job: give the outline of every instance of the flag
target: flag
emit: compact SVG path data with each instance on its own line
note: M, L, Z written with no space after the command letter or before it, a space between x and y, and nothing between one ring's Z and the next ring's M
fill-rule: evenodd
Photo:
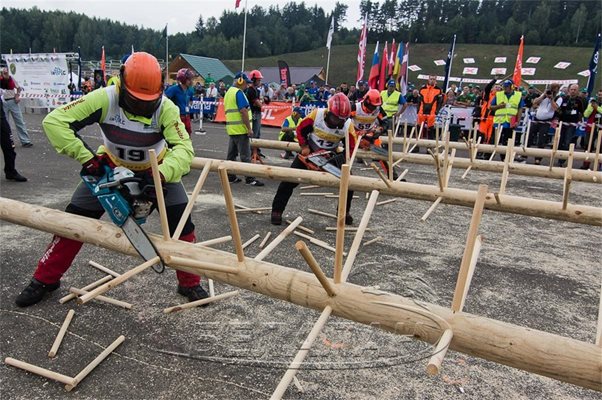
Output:
M277 61L278 65L280 78L280 83L284 85L288 88L291 84L290 71L288 64L284 61L283 60L279 60Z
M389 60L388 53L388 42L385 42L385 45L383 51L381 62L378 86L379 91L381 91L385 89L387 78L387 69Z
M106 74L106 67L105 50L103 45L102 47L101 58L100 63L100 67L102 71L102 77L104 81Z
M378 50L379 46L379 42L377 41L374 52L372 62L371 70L369 75L368 84L371 89L378 89L379 75L379 55Z
M449 81L453 59L454 50L455 50L456 35L454 35L452 43L449 50L445 66L445 70L444 87L444 92L446 93L448 89Z
M367 36L367 14L364 18L362 29L359 42L359 46L357 59L358 63L358 68L357 73L356 82L363 79L364 73L364 68L366 52Z
M331 23L327 38L326 46L329 50L331 47L332 39L334 32L334 15L331 20Z
M599 32L597 38L592 56L590 61L589 68L589 76L587 85L588 97L592 95L594 90L595 82L596 75L598 67L600 54L600 50L602 46L601 34Z
M166 24L164 30L162 32L161 40L166 39L168 34L167 32L167 28L168 24Z
M393 39L390 53L388 63L388 71L387 73L388 77L392 77L394 69L396 57L396 53L397 49L396 48L395 39Z
M392 78L398 81L399 77L399 73L401 68L401 64L403 57L404 51L404 47L403 42L400 42L397 49L397 53L395 57L395 62L393 70Z
M403 52L399 73L399 78L397 86L398 86L399 90L404 97L407 93L407 83L408 81L407 76L408 72L409 54L409 42L405 44L405 49ZM402 43L400 43L398 47L402 47Z
M524 38L522 35L520 39L519 49L517 55L514 71L513 76L513 81L515 86L517 87L521 85L522 77L522 63L524 44Z
M241 0L236 0L235 3L235 8L238 8L240 6Z

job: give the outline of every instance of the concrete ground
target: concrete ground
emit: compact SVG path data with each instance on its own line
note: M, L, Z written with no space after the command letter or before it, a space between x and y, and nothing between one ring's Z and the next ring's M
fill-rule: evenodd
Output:
M72 392L66 392L62 385L9 366L0 365L0 394L2 399L185 399L268 399L320 313L247 291L211 306L165 315L162 309L185 301L176 292L175 272L169 269L161 276L149 270L110 292L111 296L135 304L131 311L94 301L83 306L57 303L71 286L82 287L104 275L86 264L91 259L122 273L140 262L87 244L63 279L61 288L40 304L22 310L14 305L14 298L27 283L52 235L3 222L1 226L0 345L1 358L13 357L72 377L121 334L127 340ZM479 231L485 238L465 307L467 312L590 342L594 340L600 292L601 228L490 211L485 211ZM285 398L298 399L602 399L602 394L455 352L447 352L440 376L430 377L425 372L430 346L359 324L333 317L317 340L298 377L303 392L291 384ZM445 306L450 306L472 209L441 204L425 223L419 219L431 204L421 201L401 199L376 208L365 240L380 236L385 239L362 249L348 281ZM0 180L1 196L63 210L78 180L79 164L54 152L41 130L41 115L27 115L26 121L35 146L28 149L17 146L19 171L30 179L26 184ZM217 174L210 174L192 216L201 241L231 233ZM307 207L335 212L337 200L320 197L302 197L296 189L286 211L288 220L302 215L303 225L316 231L315 236L334 245L335 233L324 230L336 221L308 213ZM562 181L510 175L507 194L551 200L562 198ZM207 135L192 135L197 156L224 159L228 140L222 125L206 124ZM239 183L232 187L236 202L249 207L270 207L278 182L266 181L266 187L254 187ZM239 214L243 240L270 232L276 234L284 228L271 226L268 214ZM499 186L501 174L471 171L465 181L460 178L464 171L454 170L449 185L474 190L482 183ZM601 186L573 181L570 202L602 206ZM297 237L288 237L266 260L283 265L305 265L293 246ZM74 309L76 314L55 360L46 356L69 309ZM408 164L407 181L434 184L437 179L433 167ZM310 244L319 262L331 276L334 254ZM99 127L87 127L81 134L90 145L99 145ZM358 222L367 201L361 192L353 203L352 214ZM267 164L288 166L277 151L265 150ZM194 171L183 179L190 192L200 171ZM145 226L146 231L159 232L158 219L153 216ZM259 240L245 250L250 257L259 252ZM264 128L263 138L275 139L278 131ZM217 293L235 289L216 281ZM231 242L216 247L233 252ZM354 174L376 175L356 167ZM333 189L315 189L311 192L329 192Z

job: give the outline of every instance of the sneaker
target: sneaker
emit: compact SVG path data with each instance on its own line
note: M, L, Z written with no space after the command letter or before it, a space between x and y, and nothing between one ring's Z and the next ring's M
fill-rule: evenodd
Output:
M541 160L540 159L536 159L534 162L534 165L539 165L541 164Z
M259 187L264 186L264 183L255 179L251 180L247 180L246 183L247 184L253 186L257 186Z
M527 158L522 156L523 155L520 155L515 158L515 162L520 163L525 163L527 162Z
M229 177L228 179L230 183L238 183L242 181L242 179L238 177Z
M282 225L282 212L278 211L272 210L271 215L271 224L274 225Z
M346 213L345 220L345 225L353 225L353 217L351 215L347 214Z
M27 143L22 144L22 147L26 148L30 148L33 147L33 143L29 142Z
M26 182L27 180L28 179L21 175L16 171L13 171L15 172L5 174L7 180L13 180L17 182Z
M16 297L15 302L17 306L22 307L27 307L37 303L42 300L45 294L54 291L60 287L60 281L56 283L50 284L44 284L36 279L32 278L30 284Z
M205 299L211 296L199 285L191 287L183 287L178 285L177 293L183 296L187 297L190 302Z

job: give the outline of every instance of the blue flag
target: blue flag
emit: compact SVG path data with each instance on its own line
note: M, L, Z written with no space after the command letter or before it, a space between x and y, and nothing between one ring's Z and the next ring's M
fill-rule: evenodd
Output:
M454 35L452 43L449 51L448 54L445 66L445 71L444 86L443 84L444 89L444 93L446 93L448 89L449 82L453 57L454 51L455 49L456 35Z
M589 68L590 75L589 76L587 85L588 97L591 96L594 90L596 74L597 72L600 54L600 49L602 45L601 33L597 34L597 38L592 56L590 61Z

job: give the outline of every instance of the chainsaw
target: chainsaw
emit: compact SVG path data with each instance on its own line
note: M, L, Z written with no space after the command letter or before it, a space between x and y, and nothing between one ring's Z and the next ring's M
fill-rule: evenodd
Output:
M157 250L141 227L152 210L153 204L146 196L147 190L154 190L154 186L148 184L143 188L139 187L142 179L135 177L134 173L125 167L116 167L112 169L108 166L104 166L105 170L104 176L100 177L89 175L81 175L82 180L94 195L115 224L121 228L132 245L143 259L147 261L155 257L159 256ZM152 267L158 273L163 272L164 268L162 260Z
M326 150L320 150L303 157L302 153L297 155L299 159L308 169L316 171L324 171L329 173L337 177L337 178L341 178L341 169L335 165L338 160L341 156L341 154L336 154L335 152Z

